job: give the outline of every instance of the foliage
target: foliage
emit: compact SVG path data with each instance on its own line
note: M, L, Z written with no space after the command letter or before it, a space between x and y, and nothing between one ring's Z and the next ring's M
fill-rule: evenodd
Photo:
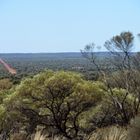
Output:
M103 84L99 83L100 82L95 83L88 81L86 81L78 74L70 72L63 72L65 71L57 72L48 71L37 75L32 78L29 78L21 82L19 86L18 85L14 94L14 98L11 96L10 104L8 104L8 109L11 106L21 114L27 123L26 122L27 132L32 133L38 125L42 125L47 127L53 129L54 133L60 133L67 137L71 139L75 138L79 135L79 131L81 130L80 126L79 121L81 114L97 104L101 99L104 93L102 89L98 88Z
M84 50L81 51L84 58L82 58L78 53L58 54L60 55L52 54L29 54L26 56L23 54L15 54L14 58L11 54L5 56L12 66L17 69L18 73L15 77L6 73L2 67L0 67L0 77L2 78L0 81L0 138L3 140L7 140L11 134L16 140L23 131L30 140L38 127L43 129L42 134L39 130L35 135L35 139L45 139L46 137L45 132L47 132L49 139L53 136L61 136L67 139L81 140L91 133L93 134L91 139L100 139L98 140L112 139L117 140L122 139L133 138L137 139L140 135L136 132L139 132L139 117L135 119L131 129L127 138L126 137L127 133L125 129L114 127L110 130L109 126L116 125L123 126L127 126L134 117L139 114L140 110L140 53L133 53L134 35L130 32L122 32L122 33L113 37L105 42L104 47L110 52L104 53L95 53L93 49L100 48L93 43L86 46ZM46 69L52 69L55 71L44 70ZM62 69L67 71L57 71ZM86 60L86 59L88 59L88 64ZM22 59L22 63L18 63L21 61Z
M101 128L106 126L113 125L117 124L122 126L128 124L125 121L124 110L126 114L129 120L130 119L131 121L131 117L132 119L134 113L133 106L133 97L130 96L130 95L126 97L125 102L123 105L123 108L122 105L118 102L122 102L124 98L124 93L127 92L123 89L119 89L113 88L115 89L112 89L114 94L113 96L109 95L109 92L107 92L102 101L98 110L93 116L90 121L90 122L92 125L91 130L93 130L97 128ZM114 100L119 103L117 104L116 105L113 101L112 103L112 98L114 98L113 100Z
M0 92L2 90L6 90L12 88L13 84L12 83L9 79L1 79L0 82Z
M129 131L128 136L128 140L140 140L140 116L139 116L135 117L136 118L132 121Z
M139 82L140 76L139 69L140 63L138 55L136 55L131 52L134 46L133 47L134 38L133 34L130 32L123 32L119 35L117 35L111 38L110 40L106 41L104 45L107 50L109 50L111 58L107 60L111 61L110 62L110 65L114 67L114 72L110 67L107 69L103 69L100 64L97 60L95 55L94 50L95 45L92 44L85 47L85 48L82 52L83 56L87 59L96 67L98 72L100 76L99 80L103 81L107 88L106 93L107 91L107 99L107 103L104 108L104 103L102 104L103 106L103 110L101 114L102 117L101 122L106 120L106 117L108 118L107 120L110 120L113 116L113 121L114 123L118 123L122 125L126 125L130 123L130 120L136 116L138 114L140 106L140 88L139 90L140 80ZM110 125L110 122L105 123ZM100 112L97 113L100 114ZM95 122L98 123L98 121ZM94 123L94 118L93 121Z

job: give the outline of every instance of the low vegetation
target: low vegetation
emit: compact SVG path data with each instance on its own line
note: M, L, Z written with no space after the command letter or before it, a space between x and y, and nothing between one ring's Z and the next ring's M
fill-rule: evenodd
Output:
M116 36L105 42L105 46L108 50L110 54L106 59L104 57L104 65L99 60L94 52L95 45L93 43L86 46L84 50L81 51L83 58L82 60L87 61L94 70L94 78L89 76L90 70L85 72L89 74L83 74L73 70L69 71L65 69L61 70L44 70L41 72L25 77L17 82L10 78L5 78L0 80L0 139L3 140L57 140L99 140L139 140L140 122L139 124L140 100L140 54L131 52L133 48L134 37L131 32L122 32L121 34ZM80 67L77 69L85 70ZM110 66L105 65L106 64Z

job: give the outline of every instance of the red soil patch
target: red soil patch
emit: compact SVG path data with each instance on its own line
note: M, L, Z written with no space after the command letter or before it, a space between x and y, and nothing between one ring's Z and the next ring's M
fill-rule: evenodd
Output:
M13 75L17 74L17 71L9 66L4 60L0 59L0 63L3 64L3 65L7 71Z

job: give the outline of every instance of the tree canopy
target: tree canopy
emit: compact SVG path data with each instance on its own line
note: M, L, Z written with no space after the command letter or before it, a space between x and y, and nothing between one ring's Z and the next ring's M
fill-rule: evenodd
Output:
M32 133L38 125L48 127L52 129L58 133L58 132L71 139L75 138L79 135L79 131L83 129L80 128L80 117L82 114L84 112L91 109L92 107L97 105L101 100L104 93L103 89L104 85L99 82L92 82L84 80L80 74L69 72L60 71L60 72L47 71L37 75L32 78L29 78L21 82L21 83L16 89L14 93L10 96L9 100L10 104L8 104L7 109L11 109L11 105L14 111L21 113L20 114L25 120L26 128L29 133Z

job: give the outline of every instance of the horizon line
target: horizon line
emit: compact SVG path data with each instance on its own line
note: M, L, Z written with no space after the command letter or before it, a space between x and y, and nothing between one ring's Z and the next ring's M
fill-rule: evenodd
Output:
M68 52L0 52L0 54L55 54L68 53L81 53L81 51L77 51L71 52L72 51ZM109 54L109 51L96 51L93 53L107 53L108 52ZM136 53L140 52L140 51L133 51L130 53Z

